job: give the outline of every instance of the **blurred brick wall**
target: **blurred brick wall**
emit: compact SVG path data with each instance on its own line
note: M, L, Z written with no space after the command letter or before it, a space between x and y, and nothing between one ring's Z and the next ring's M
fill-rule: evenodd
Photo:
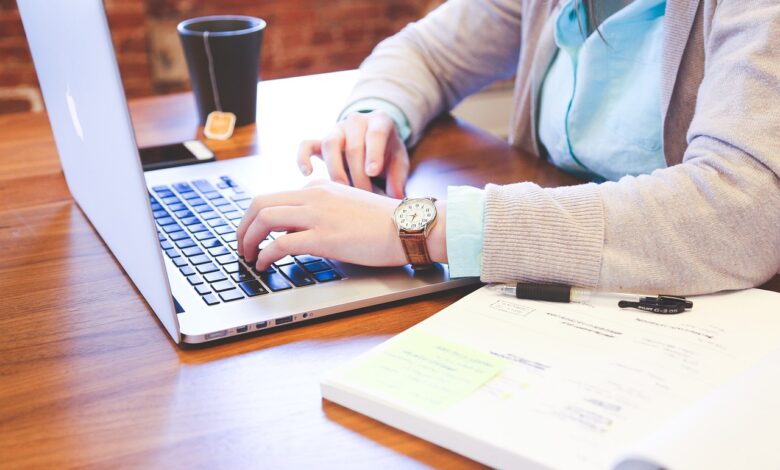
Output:
M217 14L240 14L260 17L268 21L262 52L262 78L268 79L356 68L377 43L439 5L442 0L128 0L104 0L120 68L128 98L186 90L189 86L187 72L175 27L180 20L197 16ZM0 113L43 109L43 105L26 41L14 0L0 0Z

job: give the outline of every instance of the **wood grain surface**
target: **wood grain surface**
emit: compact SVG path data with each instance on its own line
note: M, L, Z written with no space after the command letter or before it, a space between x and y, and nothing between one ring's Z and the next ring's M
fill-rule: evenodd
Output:
M319 375L424 319L466 294L470 290L460 290L375 308L316 323L199 348L177 348L71 198L61 172L48 122L44 114L0 115L0 418L0 468L63 467L241 468L420 467L473 468L477 463L321 399ZM577 182L543 162L524 156L504 143L466 124L445 116L434 123L427 136L413 153L414 169L408 193L442 195L448 185L533 180L547 186ZM355 78L353 73L345 73L267 82L260 85L257 125L243 128L228 142L206 141L221 158L268 152L292 159L301 138L322 136L330 126ZM130 105L139 145L163 144L200 136L191 95L185 94L140 100Z

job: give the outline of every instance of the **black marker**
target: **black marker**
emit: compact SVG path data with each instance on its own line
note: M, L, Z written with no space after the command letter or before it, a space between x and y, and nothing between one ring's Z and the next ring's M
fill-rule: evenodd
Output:
M515 285L493 284L490 288L505 295L510 295L521 299L568 303L587 303L594 295L603 296L622 296L627 294L607 294L565 285L537 284L532 283L519 283ZM656 297L639 297L638 301L621 300L617 303L620 308L634 308L651 313L664 314L677 314L693 307L693 302L679 296L660 295Z

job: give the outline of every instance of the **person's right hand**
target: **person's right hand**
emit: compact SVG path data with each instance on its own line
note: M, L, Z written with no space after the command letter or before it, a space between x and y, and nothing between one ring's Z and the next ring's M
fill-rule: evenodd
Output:
M301 171L306 175L312 173L311 156L319 156L325 161L331 180L352 186L372 192L371 177L383 175L386 181L386 193L392 198L403 198L405 185L409 171L409 157L405 146L397 133L394 121L384 111L374 111L370 113L352 113L337 124L332 132L322 140L310 140L302 142L299 151L298 161Z

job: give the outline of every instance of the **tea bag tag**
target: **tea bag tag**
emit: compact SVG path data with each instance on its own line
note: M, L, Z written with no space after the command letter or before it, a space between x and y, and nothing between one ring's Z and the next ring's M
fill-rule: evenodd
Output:
M204 129L204 134L208 139L227 140L232 136L236 121L236 115L230 112L216 111L212 111L207 117Z

